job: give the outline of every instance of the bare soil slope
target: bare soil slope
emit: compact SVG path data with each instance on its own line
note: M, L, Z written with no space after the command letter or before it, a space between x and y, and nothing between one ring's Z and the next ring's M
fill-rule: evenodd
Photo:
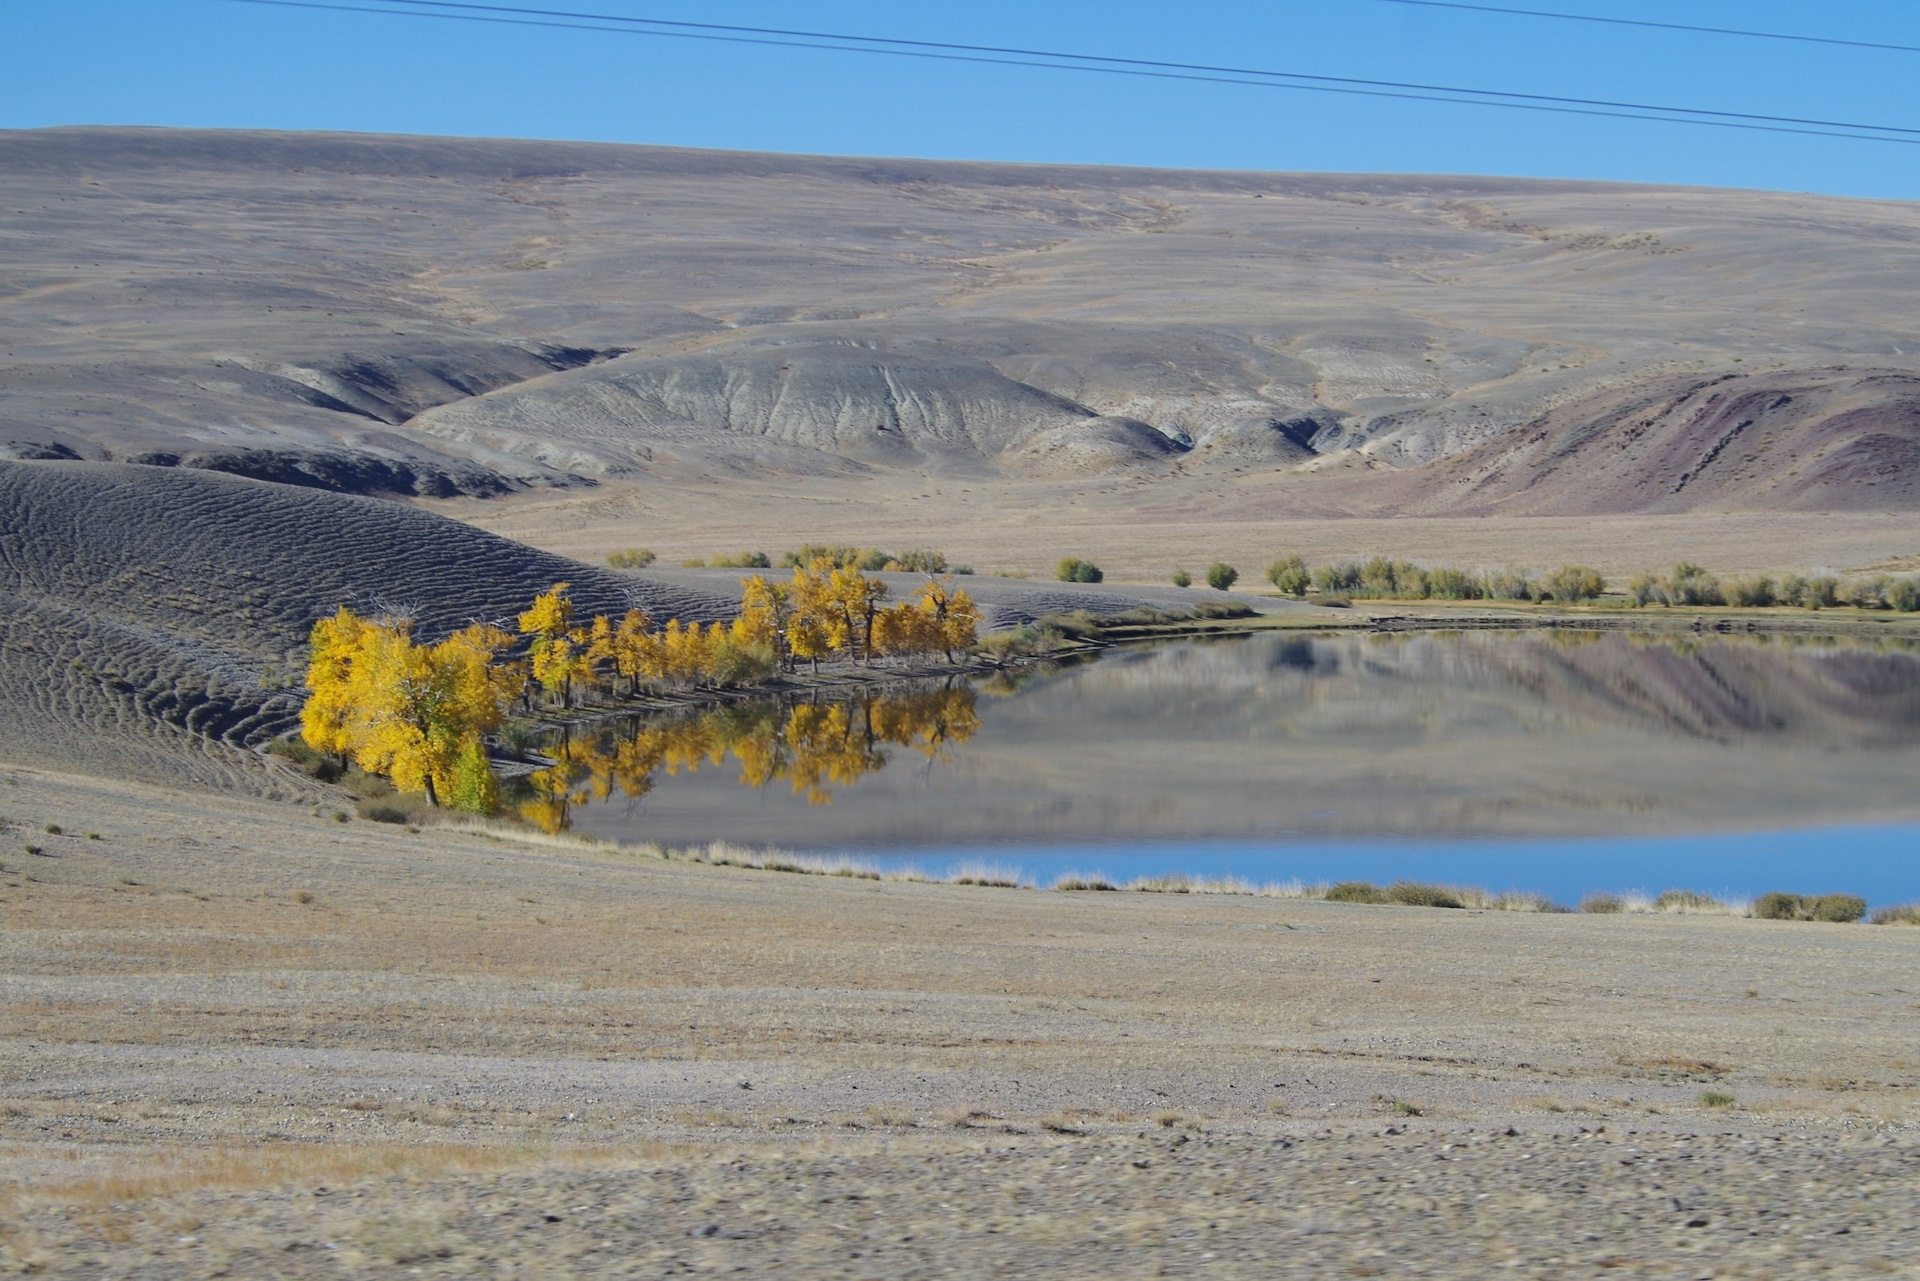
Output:
M716 618L732 612L727 597L580 565L399 504L195 471L122 464L0 462L0 744L4 755L151 779L187 779L215 785L286 789L293 780L275 777L249 748L288 725L297 709L304 640L314 620L345 604L364 611L391 608L412 613L428 637L477 619L504 620L554 581L570 580L580 607L595 611L624 610L631 601L663 617Z
M587 144L72 128L0 135L0 234L14 247L0 273L0 447L20 457L146 459L346 490L446 496L598 481L658 490L771 478L834 503L875 484L1049 477L1092 490L1118 479L1174 501L1200 498L1229 476L1265 515L1418 511L1911 510L1915 375L1920 365L1908 302L1920 280L1920 211L1911 205L1786 194L1452 177L1217 173L752 155ZM1713 379L1759 370L1748 391Z

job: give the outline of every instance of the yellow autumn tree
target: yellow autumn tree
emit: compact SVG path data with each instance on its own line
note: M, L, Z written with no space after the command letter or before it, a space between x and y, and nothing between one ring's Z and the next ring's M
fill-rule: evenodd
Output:
M617 674L628 681L629 692L633 692L642 680L658 680L664 673L664 651L659 637L653 633L651 619L637 607L628 611L614 630L611 640L611 660Z
M883 581L867 577L857 567L847 566L833 571L827 585L827 602L837 619L839 632L847 638L843 642L852 656L871 665L873 654L873 625L890 588Z
M497 803L497 791L483 737L498 727L525 680L516 667L495 662L512 639L503 631L483 624L471 626L430 647L414 643L409 619L365 620L344 609L314 626L308 677L312 715L303 712L303 735L312 746L350 756L363 770L388 776L399 791L425 791L431 803L485 811Z
M572 683L585 673L590 675L590 666L583 653L584 646L572 636L572 604L568 593L571 583L557 582L547 591L536 596L529 609L518 616L519 633L531 637L530 654L532 674L549 696L556 696L563 707L571 706Z
M351 718L355 668L371 624L342 605L333 617L320 619L312 628L309 640L309 662L305 681L310 694L302 710L302 738L317 751L329 753L344 763L354 748L347 725Z
M954 587L951 576L930 577L916 592L916 606L933 620L937 641L933 647L941 649L950 663L957 653L964 653L977 643L980 614L978 607L966 591Z

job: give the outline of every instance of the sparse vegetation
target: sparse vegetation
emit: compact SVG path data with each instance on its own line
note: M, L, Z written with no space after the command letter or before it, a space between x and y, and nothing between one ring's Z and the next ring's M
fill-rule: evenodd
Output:
M1478 570L1423 565L1378 555L1366 561L1333 562L1310 568L1299 556L1274 561L1267 569L1268 579L1284 594L1303 596L1311 589L1328 605L1339 599L1548 602L1571 606L1600 600L1608 590L1604 575L1590 566L1567 565L1541 573L1520 565ZM1824 609L1845 605L1864 610L1920 612L1920 576L1871 575L1845 583L1830 575L1753 575L1722 581L1699 565L1682 560L1666 574L1640 573L1631 577L1622 593L1629 606L1781 608Z
M771 557L765 552L743 550L735 553L715 555L707 559L707 566L714 568L771 568L773 563Z
M1734 1107L1736 1100L1732 1094L1716 1090L1706 1090L1701 1093L1700 1100L1702 1105L1709 1108L1722 1109Z
M610 568L634 570L646 568L655 562L656 556L652 550L645 548L628 548L614 551L608 554L607 561Z
M855 569L867 572L892 572L973 574L971 566L950 566L944 553L930 549L906 549L894 554L874 548L809 543L781 554L778 564L782 568L806 568L823 561L835 569Z
M1875 910L1869 918L1870 923L1877 925L1893 925L1920 926L1920 903L1913 903L1880 908Z

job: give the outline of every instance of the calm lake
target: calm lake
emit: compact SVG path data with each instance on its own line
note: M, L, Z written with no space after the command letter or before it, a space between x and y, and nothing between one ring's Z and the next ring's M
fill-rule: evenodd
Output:
M534 820L625 842L728 842L841 852L938 871L964 860L1005 864L1044 884L1063 872L1233 874L1257 881L1417 878L1543 892L1570 903L1586 892L1691 888L1740 898L1773 889L1859 892L1877 904L1920 899L1920 649L1902 643L1828 638L1553 632L1253 636L1244 639L1123 649L1016 680L962 680L840 701L754 703L696 715L609 721L549 745L560 762L528 805Z

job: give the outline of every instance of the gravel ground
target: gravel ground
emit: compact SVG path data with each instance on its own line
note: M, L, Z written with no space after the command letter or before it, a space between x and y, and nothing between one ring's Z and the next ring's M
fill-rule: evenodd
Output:
M1075 894L797 877L430 828L418 833L281 806L10 770L0 782L0 1268L75 1276L652 1275L1256 1275L1749 1277L1911 1275L1919 1267L1920 931L1720 918L1532 916L1186 895Z

